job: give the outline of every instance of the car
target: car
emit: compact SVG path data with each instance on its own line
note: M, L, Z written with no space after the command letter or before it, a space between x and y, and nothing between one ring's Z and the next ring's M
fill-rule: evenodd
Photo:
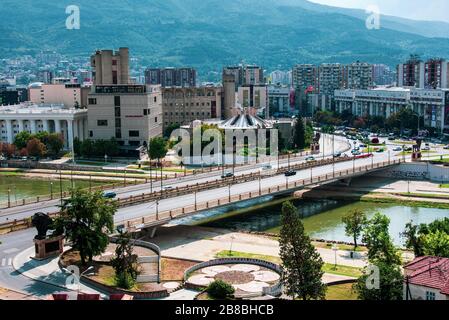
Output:
M114 192L105 192L103 195L104 198L111 199L115 198L118 195Z
M443 147L443 149L448 150L449 150L449 145L447 145Z
M392 149L394 150L392 151L397 152L401 152L403 150L402 147L396 147Z
M367 145L363 144L361 144L360 143L359 148L367 148Z
M411 151L414 149L412 147L408 146L404 148L404 151Z
M315 157L311 156L307 157L305 160L308 162L316 161Z
M166 186L164 187L163 188L164 191L169 191L175 189L171 186Z
M424 151L430 151L430 147L428 146L426 146L421 149Z
M298 173L295 172L297 171L289 170L285 172L285 176L287 177L294 176Z
M220 177L224 179L226 178L230 178L235 176L234 175L232 172L228 172L226 173Z
M337 153L332 156L335 158L340 158L342 155L342 153Z
M383 148L380 148L376 150L377 153L381 153L385 151Z
M361 155L361 152L358 150L352 150L351 154L352 152L352 155L357 156L357 155Z

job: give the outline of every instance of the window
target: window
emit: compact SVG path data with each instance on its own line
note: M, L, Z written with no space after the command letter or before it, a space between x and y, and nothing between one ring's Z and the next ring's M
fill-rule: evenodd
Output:
M154 97L154 103L158 102L157 101L157 97Z
M121 115L121 111L120 107L115 107L115 117L120 117Z
M115 121L115 126L116 128L120 128L121 126L121 119L120 118L116 118Z
M116 128L116 132L115 135L116 139L121 139L122 137L121 130L120 128Z
M97 120L97 126L108 126L108 121L106 120Z
M139 146L140 145L140 141L129 141L129 145L132 146Z
M88 104L92 105L96 105L97 103L97 99L95 98L89 98L88 100Z
M426 291L426 300L436 300L436 297L434 292Z
M143 110L143 114L144 116L148 115L148 110L146 109Z
M155 118L155 122L157 123L158 122L158 118L156 116Z
M114 105L117 106L121 106L121 97L119 96L114 96Z
M137 130L130 130L129 133L129 137L139 137L139 131Z
M93 131L89 131L89 137L93 137Z

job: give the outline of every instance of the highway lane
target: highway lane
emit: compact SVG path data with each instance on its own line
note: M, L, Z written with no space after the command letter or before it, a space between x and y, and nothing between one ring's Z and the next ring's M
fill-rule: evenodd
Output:
M37 212L43 212L48 213L57 212L60 204L60 200L52 200L48 201L0 210L0 224L18 219L27 218ZM167 180L163 182L163 188L169 186L174 188L217 180L221 179L222 171L204 173L193 176L180 177L176 179ZM324 142L324 154L316 155L317 159L333 157L333 151L338 152L344 152L348 150L348 142L346 138L339 136L335 136L334 142L331 135L322 135L321 146ZM149 193L151 189L154 191L160 191L161 188L160 183L153 183L152 187L150 183L147 184L137 185L120 188L107 191L113 191L117 193L117 197L122 198L141 195L143 193ZM242 167L236 168L235 172L236 176L247 174L255 172L259 172L266 163L252 164ZM305 161L305 156L290 159L290 164L292 165L301 163ZM289 162L288 159L284 159L279 162L281 168L287 167ZM272 164L273 168L277 168L277 159L273 159L270 163Z

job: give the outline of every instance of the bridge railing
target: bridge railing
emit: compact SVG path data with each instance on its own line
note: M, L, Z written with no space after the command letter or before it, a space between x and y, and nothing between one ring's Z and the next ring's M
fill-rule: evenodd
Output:
M393 160L388 162L376 163L369 165L361 166L313 177L308 179L304 179L296 181L292 181L281 184L267 188L261 188L258 190L252 191L203 202L197 203L174 209L160 212L139 218L126 221L125 226L132 229L135 226L143 224L147 226L154 225L177 218L181 218L197 212L214 208L241 201L260 197L260 196L273 194L287 191L315 184L318 184L351 176L357 174L372 171L392 165L398 164L402 162L401 160Z

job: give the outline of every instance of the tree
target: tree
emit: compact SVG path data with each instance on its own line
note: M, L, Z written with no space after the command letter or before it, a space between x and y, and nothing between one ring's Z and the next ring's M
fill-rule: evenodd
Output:
M52 156L56 156L60 153L64 146L64 140L62 134L58 133L51 133L53 134L49 134L46 140L46 146L48 151Z
M362 211L358 209L354 210L346 216L342 218L342 221L345 225L345 231L347 236L352 236L354 241L354 251L356 251L358 245L357 244L357 240L362 233L365 225L366 225L367 221L367 219L366 214Z
M64 199L61 208L61 215L55 221L55 226L56 234L64 234L67 239L72 243L72 248L79 251L82 265L85 265L87 261L91 262L93 257L104 252L108 244L108 234L114 230L113 217L117 209L116 203L103 197L102 191L98 191L93 193L85 191L79 189L71 190L71 195L69 199Z
M165 128L164 133L164 137L166 138L170 138L172 132L177 129L181 127L180 126L179 124L172 124L174 123L170 124Z
M222 300L226 299L230 297L234 294L235 290L233 286L223 281L224 280L217 279L208 285L206 292L213 298Z
M418 225L414 225L413 222L410 222L406 224L405 229L403 233L401 233L401 237L405 238L405 245L407 249L413 249L415 257L419 257L424 255L424 253L422 239L421 235L419 233L419 227Z
M368 222L364 228L363 241L366 245L368 249L368 259L371 261L382 261L389 264L395 264L399 265L401 261L397 251L393 243L389 234L389 225L390 221L388 217L377 212Z
M133 253L133 246L131 237L130 233L119 230L117 245L115 252L115 257L111 260L111 264L115 271L116 277L116 282L118 286L125 289L129 289L133 287L137 278L138 272L138 256Z
M443 231L438 230L423 236L423 251L424 255L442 257L449 258L449 235Z
M303 118L299 115L296 121L294 129L294 135L293 140L296 148L300 149L304 149L306 146L305 131L305 127Z
M21 131L15 136L14 140L14 144L19 150L26 147L28 142L32 137L32 135L27 131Z
M149 153L150 159L158 159L158 161L166 156L168 150L167 147L166 141L161 137L155 137L150 140L149 147Z
M39 158L44 156L47 152L46 146L40 140L36 138L31 138L33 139L29 140L26 146L26 149L29 156L35 157Z
M326 287L321 281L323 274L322 268L323 262L319 254L313 246L309 237L305 234L304 227L296 211L296 209L291 202L285 202L282 207L281 225L280 238L279 242L280 246L280 255L282 262L282 269L281 280L286 290L286 293L294 298L298 297L304 300L317 299L324 299Z
M377 261L375 265L379 270L379 287L369 287L368 284L373 285L370 278L375 274L371 274L370 269L366 268L364 269L363 274L354 285L354 288L358 295L358 298L362 300L375 300L379 301L402 300L403 296L403 283L404 279L399 265L391 264L381 261Z

